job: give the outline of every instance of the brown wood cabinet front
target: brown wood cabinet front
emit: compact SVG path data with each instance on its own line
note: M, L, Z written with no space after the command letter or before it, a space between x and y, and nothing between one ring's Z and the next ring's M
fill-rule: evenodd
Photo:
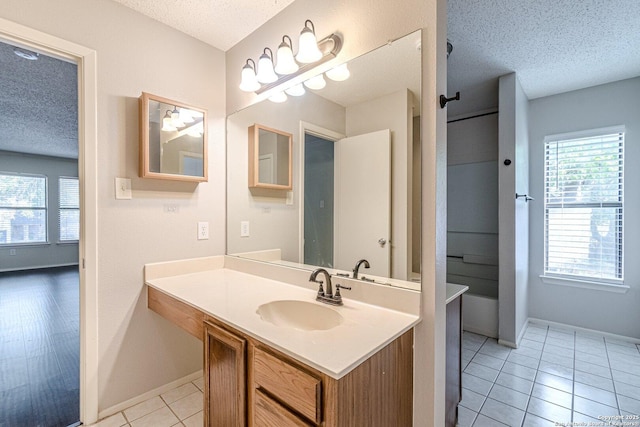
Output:
M205 367L204 371L205 389L205 409L204 414L205 426L246 427L246 339L231 333L209 322L204 322L205 336Z

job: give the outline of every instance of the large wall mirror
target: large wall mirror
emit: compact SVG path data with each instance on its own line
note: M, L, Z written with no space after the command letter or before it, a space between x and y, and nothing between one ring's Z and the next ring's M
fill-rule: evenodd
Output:
M326 80L326 86L320 90L309 90L301 96L289 96L285 102L277 103L266 100L232 114L227 120L227 253L305 269L321 266L350 273L359 259L368 259L370 269L360 268L360 275L376 282L419 289L420 283L421 155L420 150L421 34L419 30L348 62L350 77L343 81ZM279 191L249 187L247 130L256 123L292 135L292 189Z
M206 110L186 105L182 103L147 93L142 93L140 100L140 176L144 178L166 179L184 181L193 181L198 182L207 181L207 129Z

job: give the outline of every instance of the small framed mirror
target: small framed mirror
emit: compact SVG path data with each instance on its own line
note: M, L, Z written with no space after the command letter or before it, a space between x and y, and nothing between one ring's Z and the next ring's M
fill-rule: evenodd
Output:
M140 98L140 177L145 178L164 179L181 181L202 182L207 182L207 117L206 110L187 105L173 100L143 92Z
M293 134L258 124L249 127L249 187L282 190L292 190L292 136Z

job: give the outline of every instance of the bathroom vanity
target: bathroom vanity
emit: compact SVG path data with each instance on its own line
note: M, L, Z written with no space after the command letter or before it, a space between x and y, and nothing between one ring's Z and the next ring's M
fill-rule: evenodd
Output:
M356 425L379 426L412 426L413 403L413 328L419 321L419 293L342 278L336 279L354 288L344 299L344 307L330 307L315 301L315 284L308 283L308 272L226 257L211 257L183 262L146 265L145 270L149 308L204 342L205 426L339 426Z

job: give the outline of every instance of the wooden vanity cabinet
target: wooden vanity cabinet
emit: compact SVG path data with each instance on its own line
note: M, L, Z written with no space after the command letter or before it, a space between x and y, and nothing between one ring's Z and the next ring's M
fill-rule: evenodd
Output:
M411 426L413 406L413 330L408 331L379 351L341 379L337 380L294 359L259 341L245 335L212 318L205 318L205 427L247 425L253 427L309 427L314 426L331 427L365 425L369 427ZM246 424L242 424L242 417L234 411L245 405ZM229 405L230 399L238 399L239 405L220 410L220 405ZM246 393L244 400L238 394L244 385ZM222 416L230 418L216 418L215 411L222 411ZM227 422L216 422L220 419L231 420Z

